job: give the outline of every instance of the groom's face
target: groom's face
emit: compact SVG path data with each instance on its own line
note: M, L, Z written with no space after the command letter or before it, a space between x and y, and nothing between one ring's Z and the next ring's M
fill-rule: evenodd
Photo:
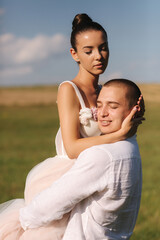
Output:
M104 134L112 133L120 129L123 121L130 112L128 101L126 97L126 94L128 90L126 87L116 85L114 86L107 86L103 87L100 93L97 101L98 115L98 124L101 131Z

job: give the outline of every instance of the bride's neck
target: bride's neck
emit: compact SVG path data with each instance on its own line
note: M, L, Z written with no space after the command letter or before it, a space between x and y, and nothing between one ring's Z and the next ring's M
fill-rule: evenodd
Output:
M94 76L90 74L86 75L85 75L78 73L78 74L73 80L77 85L88 88L95 89L96 89L98 84L99 78L99 76Z

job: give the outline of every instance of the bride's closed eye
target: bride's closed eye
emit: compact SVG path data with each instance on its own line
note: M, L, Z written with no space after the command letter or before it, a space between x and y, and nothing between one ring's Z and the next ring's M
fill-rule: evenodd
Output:
M92 53L92 51L86 51L86 52L84 53L88 55Z

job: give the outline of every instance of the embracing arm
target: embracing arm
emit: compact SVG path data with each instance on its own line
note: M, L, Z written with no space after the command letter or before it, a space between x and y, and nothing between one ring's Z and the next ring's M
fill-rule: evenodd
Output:
M60 179L53 183L50 187L43 191L34 198L30 204L20 210L20 220L22 228L25 230L28 228L35 228L43 226L55 220L61 219L65 213L70 212L74 208L77 203L90 196L94 193L98 191L103 191L107 184L106 175L107 170L109 166L108 161L110 156L106 152L98 148L93 147L93 148L88 149L81 154L72 168L64 175ZM96 160L98 155L98 161Z
M119 131L105 135L97 136L93 137L81 138L79 131L80 126L79 119L79 114L80 106L79 101L73 88L69 83L63 83L59 89L58 94L58 108L61 128L63 141L65 149L68 155L71 159L77 158L80 153L84 150L90 147L97 145L108 143L112 143L118 141L123 140L128 137L127 134L131 128L133 124L131 120L137 109L133 109L127 118L126 117L125 123L121 129Z

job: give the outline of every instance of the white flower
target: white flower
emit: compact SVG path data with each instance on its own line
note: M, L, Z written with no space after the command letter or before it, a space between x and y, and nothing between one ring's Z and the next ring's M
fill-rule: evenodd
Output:
M79 119L81 124L86 126L87 124L88 126L89 120L90 119L92 119L93 115L92 117L92 112L90 108L84 108L80 110L79 115Z

